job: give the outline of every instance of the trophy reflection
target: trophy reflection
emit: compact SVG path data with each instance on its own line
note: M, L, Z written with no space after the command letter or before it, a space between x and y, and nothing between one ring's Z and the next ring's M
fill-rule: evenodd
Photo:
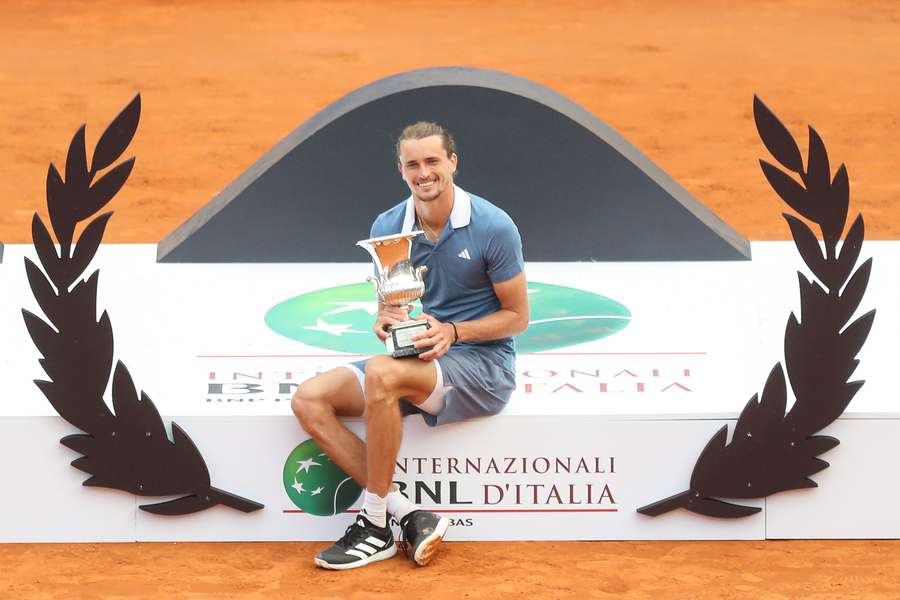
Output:
M357 245L363 248L371 255L377 270L377 276L366 278L374 283L378 299L383 305L399 307L409 305L424 294L425 288L422 276L427 270L427 266L413 267L411 260L412 240L423 232L419 231L406 234L399 234L374 238L358 241ZM389 326L386 344L388 353L395 358L421 354L431 348L416 348L411 337L430 328L426 320L415 320Z

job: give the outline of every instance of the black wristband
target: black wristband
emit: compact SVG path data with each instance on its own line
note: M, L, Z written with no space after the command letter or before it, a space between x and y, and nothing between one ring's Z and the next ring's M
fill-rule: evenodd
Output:
M449 324L453 327L454 331L455 338L453 342L453 344L457 343L459 341L459 337L457 328L455 323L453 322L449 322Z

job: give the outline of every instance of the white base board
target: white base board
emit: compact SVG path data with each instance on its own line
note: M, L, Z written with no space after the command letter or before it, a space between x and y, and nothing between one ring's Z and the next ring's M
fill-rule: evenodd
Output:
M409 417L400 457L408 469L395 478L414 489L416 482L434 492L440 488L440 503L422 493L422 506L443 512L457 523L447 537L456 540L633 540L811 538L900 538L900 515L891 507L899 486L888 468L900 453L900 419L841 419L823 433L837 436L843 443L823 457L833 465L815 477L821 488L775 494L767 500L738 501L764 509L759 514L736 520L715 519L678 510L656 518L639 515L635 509L686 489L694 460L711 435L728 420L617 420L604 417L497 417L429 430L417 417ZM0 542L147 541L279 541L336 539L353 517L351 512L328 518L299 512L285 491L282 474L287 455L305 437L290 417L218 418L182 417L176 421L189 432L206 459L216 487L266 504L266 509L246 514L221 506L193 515L166 518L137 509L137 505L158 501L112 490L80 486L86 476L67 464L78 456L56 442L72 429L58 417L0 419L0 439L4 440L8 492L0 498L0 514L5 515ZM448 472L449 458L457 458L456 466L481 459L481 473ZM581 458L592 472L599 467L607 473L554 473L560 464L574 472ZM522 472L524 458L526 470L552 465L549 473ZM362 434L363 423L351 420L351 427ZM487 473L492 457L500 472ZM598 497L605 487L612 497ZM588 505L589 484L594 502ZM8 454L14 448L19 460Z
M760 389L771 366L782 359L784 322L797 305L796 274L800 260L790 243L753 243L754 261L738 263L528 264L529 279L604 294L629 307L631 323L617 335L546 352L522 353L518 360L518 389L504 414L429 430L417 416L407 420L400 459L408 468L396 478L423 493L423 506L447 512L456 522L447 538L465 540L865 538L900 538L900 519L888 504L898 490L887 468L900 453L900 410L893 391L894 344L900 333L900 313L891 309L900 293L900 280L883 276L900 268L900 245L889 241L866 244L862 256L876 255L871 285L861 310L880 309L856 377L868 381L840 419L823 433L837 436L843 443L822 457L833 465L813 478L822 486L741 503L764 509L745 519L719 520L678 510L653 519L636 513L636 509L687 489L695 460L710 437L724 423L733 424L745 402ZM290 296L363 280L371 265L158 265L154 246L102 246L95 263L101 269L99 306L110 311L116 338L116 358L126 362L137 385L151 396L168 424L173 419L187 431L207 461L213 486L266 504L266 508L248 515L222 506L189 516L160 517L136 508L153 501L117 491L80 486L87 476L67 464L78 456L57 442L76 430L59 418L30 380L44 377L17 309L38 312L21 267L22 256L33 256L31 246L8 246L6 260L0 266L0 325L5 333L0 369L9 388L0 407L0 461L7 479L0 501L0 541L251 540L334 540L353 516L320 517L298 511L287 492L282 474L288 454L306 438L289 411L291 387L316 372L358 358L346 352L313 347L275 333L262 322L268 308ZM506 473L505 459L515 464L578 464L583 457L587 464L605 465L604 473ZM481 458L482 472L451 472L450 458L461 464ZM364 423L350 420L351 427L362 434ZM492 457L499 472L485 472Z

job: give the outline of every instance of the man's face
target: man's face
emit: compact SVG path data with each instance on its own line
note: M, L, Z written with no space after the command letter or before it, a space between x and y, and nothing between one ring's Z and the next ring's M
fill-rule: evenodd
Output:
M448 157L443 145L441 136L436 135L418 139L407 139L400 142L399 169L402 177L416 198L425 202L435 200L453 183L453 175L456 171L457 161L457 154L452 154Z

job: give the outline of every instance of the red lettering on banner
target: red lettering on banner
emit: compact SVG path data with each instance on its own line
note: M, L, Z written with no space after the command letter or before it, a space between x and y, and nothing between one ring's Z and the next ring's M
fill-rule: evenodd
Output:
M537 385L541 386L545 386L548 384L541 382L539 383L525 383L525 393L533 393L534 389L533 386Z
M494 484L484 484L483 489L483 499L485 505L497 505L505 502L509 493L508 503L518 506L527 505L537 506L547 505L617 504L609 486L604 484L598 495L597 490L600 485L588 483L583 485L571 483L561 486L554 484L520 483L511 484L507 483L502 485ZM582 499L580 493L586 489L586 498Z
M583 390L582 390L575 386L571 384L566 383L553 390L551 393L556 393L566 388L570 388L573 391L579 393L583 393Z
M244 377L248 379L262 380L263 376L263 372L258 372L258 376L254 376L250 374L241 373L237 372L233 372L232 377L233 380L237 380L239 376Z
M561 498L558 490L555 485L551 485L550 491L547 500L544 504L549 504L551 499L552 501L554 498L557 504L563 504L562 498Z
M585 371L575 370L574 369L570 371L570 378L575 378L577 373L579 375L584 375L590 377L595 377L595 378L600 376L600 370L596 369L591 373Z
M661 390L661 392L664 392L668 390L673 387L676 387L681 389L683 391L689 392L693 391L691 390L685 386L677 382L673 382Z
M552 378L557 376L557 372L547 369L538 370L538 372L549 373L549 375L533 375L534 370L525 371L522 373L523 377L534 378L539 378L543 377Z
M568 484L569 492L569 503L574 505L583 503L580 500L576 502L575 485L570 483Z
M537 484L526 484L525 486L527 490L527 488L531 488L532 492L532 504L538 504L538 489L543 487L543 485Z
M617 373L612 377L617 377L623 373L627 373L629 375L633 377L638 377L638 375L634 373L627 369L623 369Z
M607 498L612 505L616 503L614 499L611 491L608 485L605 484L602 493L601 491L601 496L597 504L602 504L604 499Z
M677 377L677 375L662 375L659 369L652 369L651 373L653 377ZM690 377L691 375L690 369L686 368L682 370L682 375L686 377Z
M499 485L491 484L485 484L483 489L484 493L484 505L495 505L500 503L503 499L504 494L503 490ZM490 490L495 490L497 499L495 501L491 501L491 497Z

